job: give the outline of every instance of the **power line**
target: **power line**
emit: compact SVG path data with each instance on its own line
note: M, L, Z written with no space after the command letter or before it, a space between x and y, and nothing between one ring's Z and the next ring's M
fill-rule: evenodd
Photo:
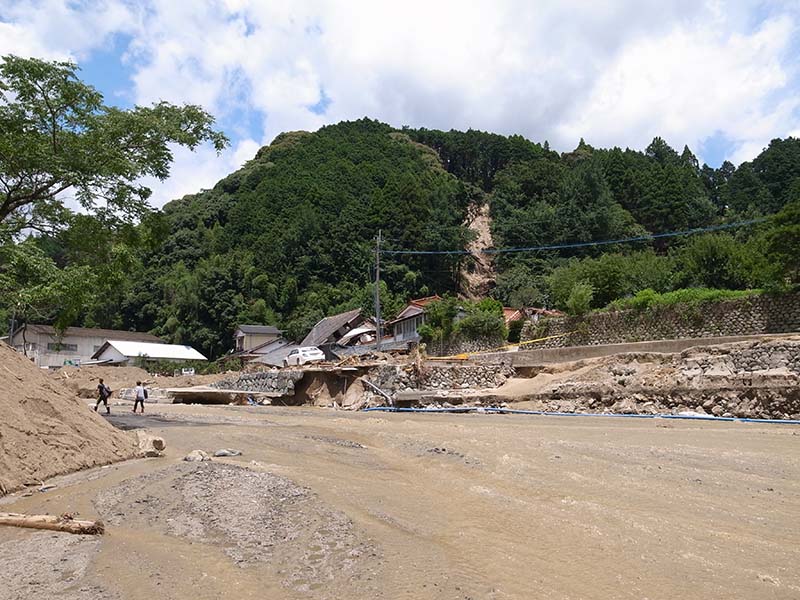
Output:
M490 249L476 251L462 250L381 250L382 254L405 255L460 255L483 254L498 254L537 251L555 250L617 244L691 235L702 233L731 229L755 224L767 221L768 217L763 217L739 222L680 231L652 234L620 239L536 246Z

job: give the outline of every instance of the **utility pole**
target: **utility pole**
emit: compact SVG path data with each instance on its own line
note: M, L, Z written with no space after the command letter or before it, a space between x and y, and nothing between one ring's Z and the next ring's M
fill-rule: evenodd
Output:
M375 263L375 305L376 327L376 350L381 351L382 331L380 297L380 256L381 234L380 228L376 240Z

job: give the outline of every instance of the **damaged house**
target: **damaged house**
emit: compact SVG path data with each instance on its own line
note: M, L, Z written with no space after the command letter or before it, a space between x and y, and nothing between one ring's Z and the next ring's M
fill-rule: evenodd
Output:
M353 310L324 318L318 322L300 344L302 346L315 346L321 349L329 360L334 360L338 357L333 351L334 345L344 345L356 343L360 341L366 342L371 333L373 342L376 328L374 322L363 315L361 309L353 309Z

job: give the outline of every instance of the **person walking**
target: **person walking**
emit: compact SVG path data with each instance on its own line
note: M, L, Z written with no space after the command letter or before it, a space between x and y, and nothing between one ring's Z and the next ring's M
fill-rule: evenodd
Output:
M141 381L137 381L135 389L135 401L134 405L133 412L136 413L137 404L141 403L141 413L145 412L144 411L144 402L148 395L147 391Z
M101 402L105 405L107 415L110 415L110 408L108 404L108 400L112 394L112 390L108 386L104 384L104 380L100 378L97 388L98 392L98 399L94 409L96 413Z

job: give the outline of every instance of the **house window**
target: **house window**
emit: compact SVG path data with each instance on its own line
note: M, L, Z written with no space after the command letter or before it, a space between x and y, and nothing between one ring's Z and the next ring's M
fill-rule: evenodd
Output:
M53 343L48 343L46 348L50 351L55 352L77 352L78 349L77 344Z
M93 353L96 353L101 347L101 345L94 345L93 348Z

